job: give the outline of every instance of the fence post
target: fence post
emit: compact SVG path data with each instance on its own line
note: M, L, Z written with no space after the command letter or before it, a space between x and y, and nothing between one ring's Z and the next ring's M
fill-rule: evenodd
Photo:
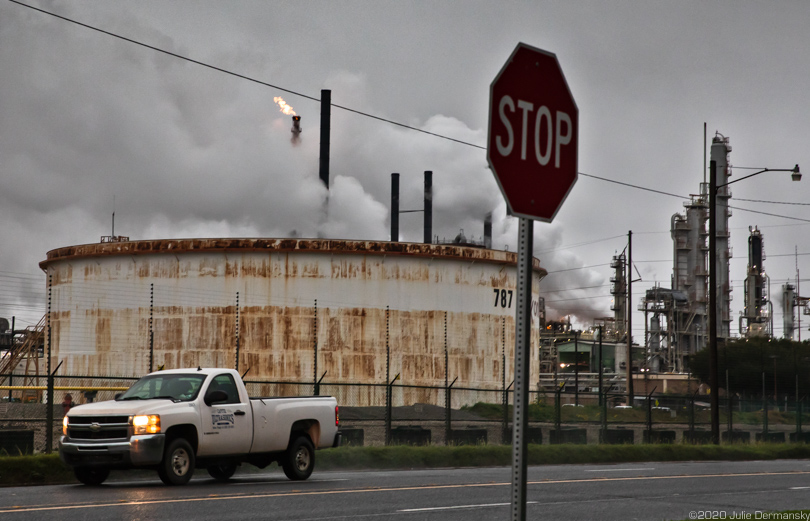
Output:
M763 434L768 434L768 409L767 396L765 392L765 374L763 371L762 376L762 383L763 387L762 392L762 397L763 419Z
M728 429L727 427L728 433L728 440L733 442L733 395L730 393L728 393L727 401Z
M47 404L46 415L46 453L51 453L53 445L53 435L54 413L53 409L54 393L54 376L63 363L61 361L53 372L48 373L47 382L47 391L46 400Z
M392 414L392 387L395 381L400 378L400 374L398 372L393 380L387 383L386 403L385 418L385 445L387 446L391 444L392 438L391 434Z
M797 426L797 432L796 439L798 443L800 441L801 433L801 402L799 398L799 377L797 373L795 376L795 394ZM13 332L13 326L12 329Z
M50 454L52 452L53 442L53 435L54 413L53 409L54 389L54 381L53 374L49 372L47 380L47 385L46 400L47 404L46 415L46 453Z
M320 392L320 385L323 379L327 373L329 371L324 371L324 372L321 376L316 382L314 386L314 394L315 396L319 396Z
M614 384L612 384L603 392L600 387L600 406L601 404L600 412L601 428L599 434L599 442L602 443L604 442L604 434L607 430L607 412L608 394L613 388Z
M690 399L689 420L689 428L690 436L694 443L695 423L695 397L699 390L698 388L695 393L691 395Z
M561 393L567 381L567 378L562 384L558 385L557 389L555 389L555 430L559 432L561 429Z
M652 443L652 402L651 397L657 388L655 385L653 389L647 396L647 421L648 443ZM645 389L646 392L646 386Z
M509 427L509 421L508 398L509 390L515 382L513 381L509 386L504 389L503 394L503 423L502 444L511 444L512 442L511 438L508 433Z
M445 440L446 440L445 444L448 446L452 444L452 423L451 415L452 405L451 395L452 391L452 387L459 377L456 377L445 389Z
M607 429L607 396L608 392L606 391L603 393L600 392L601 405L600 410L600 419L601 425L599 437L599 441L601 444L604 440L604 434Z
M726 369L726 382L727 404L727 421L728 441L733 443L733 425L732 406L733 396L730 389L729 378L729 371L730 370Z
M386 388L386 395L385 418L385 445L387 446L391 444L391 386L389 383Z

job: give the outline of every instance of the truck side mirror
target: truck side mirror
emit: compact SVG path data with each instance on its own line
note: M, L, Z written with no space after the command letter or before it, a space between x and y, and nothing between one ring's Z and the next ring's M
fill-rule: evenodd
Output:
M226 392L222 390L214 390L206 394L204 398L204 403L209 406L217 402L225 402L228 400L228 396Z

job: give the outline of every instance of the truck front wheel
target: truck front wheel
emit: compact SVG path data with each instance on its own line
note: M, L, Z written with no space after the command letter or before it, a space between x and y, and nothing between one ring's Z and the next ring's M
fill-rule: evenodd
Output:
M101 467L74 467L74 474L78 481L89 486L97 486L103 483L109 475L110 471L109 469Z
M283 457L282 466L284 472L287 477L292 480L306 480L313 472L315 461L314 448L308 437L300 436L293 440Z
M195 466L195 456L192 448L188 442L183 438L179 438L172 441L165 450L164 457L158 468L158 473L161 480L165 485L184 485L189 482L193 474Z

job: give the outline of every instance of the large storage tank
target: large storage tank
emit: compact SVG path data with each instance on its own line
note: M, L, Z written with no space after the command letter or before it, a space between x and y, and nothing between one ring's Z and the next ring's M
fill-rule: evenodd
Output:
M516 254L482 248L389 242L283 239L183 239L90 244L54 249L39 266L47 273L53 366L62 361L61 375L138 376L162 366L168 368L206 366L235 367L242 371L250 369L249 380L313 383L325 375L323 382L383 384L400 373L400 385L443 386L457 377L456 387L500 389L504 381L512 382L516 296ZM539 346L539 282L546 273L535 258L532 280L532 346ZM376 392L353 398L356 405L379 404ZM531 381L536 383L540 349L532 349Z

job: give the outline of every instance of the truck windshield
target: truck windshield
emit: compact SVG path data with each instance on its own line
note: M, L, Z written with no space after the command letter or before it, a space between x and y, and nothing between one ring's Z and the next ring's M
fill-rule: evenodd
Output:
M196 399L198 393L206 376L202 374L176 374L157 374L148 376L141 379L121 395L116 398L117 401L130 400L163 399L170 399L174 401L190 401Z

